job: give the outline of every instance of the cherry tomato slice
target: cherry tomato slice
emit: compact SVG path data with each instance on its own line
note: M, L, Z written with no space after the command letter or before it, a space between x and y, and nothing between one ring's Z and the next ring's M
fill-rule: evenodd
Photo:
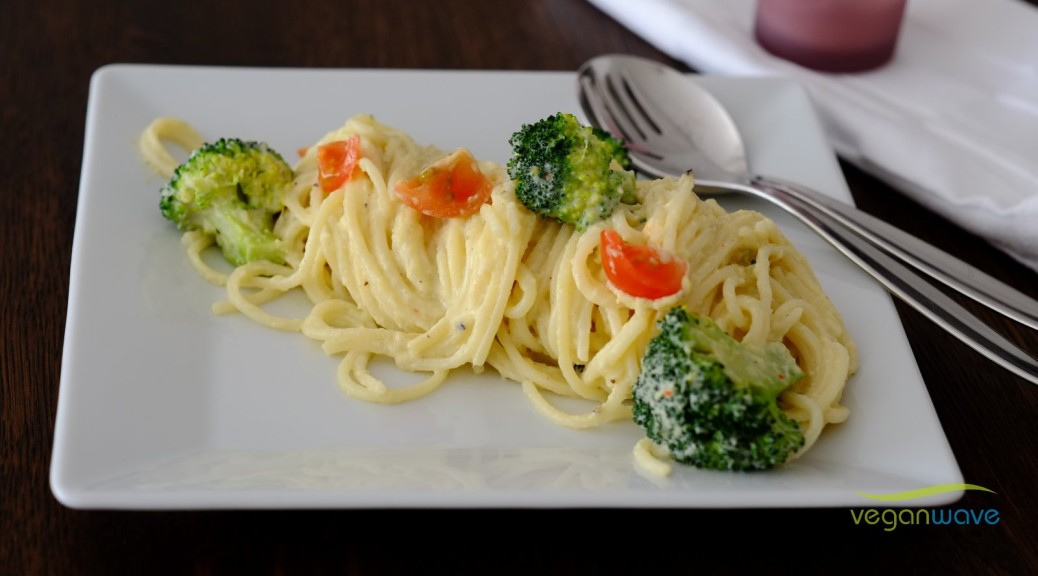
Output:
M475 213L489 200L493 187L491 180L481 172L475 158L465 148L459 150L428 166L417 177L397 183L395 190L397 196L407 205L429 216L441 218L464 217Z
M338 189L352 176L357 166L360 155L360 137L354 133L345 139L329 142L319 146L317 152L319 179L322 190L327 193Z
M600 233L600 251L603 268L609 281L618 289L632 296L653 299L661 298L677 293L681 288L687 266L685 262L648 246L626 244L615 230L607 229Z

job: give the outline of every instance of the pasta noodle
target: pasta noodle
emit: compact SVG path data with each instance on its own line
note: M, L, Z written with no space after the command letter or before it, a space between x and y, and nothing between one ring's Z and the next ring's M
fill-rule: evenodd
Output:
M736 338L748 343L784 342L806 375L782 395L784 411L801 423L808 450L827 424L845 421L849 411L839 403L847 379L857 368L856 350L840 316L822 290L805 257L784 236L773 221L754 211L725 212L716 202L695 196L692 176L637 181L639 204L620 206L609 219L582 232L553 220L538 218L519 203L504 167L491 161L478 164L493 183L491 198L476 214L462 218L430 218L401 203L392 188L447 153L360 114L309 147L295 168L295 180L274 230L289 248L285 265L253 261L225 274L207 265L202 255L212 241L197 233L187 232L183 241L192 264L206 280L226 287L227 301L213 306L217 313L239 312L270 328L299 332L319 342L326 353L341 356L337 379L344 393L366 401L397 404L431 393L459 368L490 369L521 385L522 392L542 415L563 426L582 429L631 417L631 392L658 314L680 303L694 313L709 316ZM614 289L606 279L599 259L599 232L604 226L617 230L625 241L660 247L689 263L681 292L654 301L636 298ZM316 146L355 134L361 138L360 173L328 195L318 185ZM168 176L172 169L161 139L188 146L197 142L189 125L160 118L142 136L141 149L155 170ZM378 356L391 358L400 369L428 375L412 386L389 386L371 374L370 361ZM302 319L268 313L264 304L299 289L313 305ZM594 407L577 413L558 408L557 396L588 400ZM642 443L635 449L639 460L651 459L653 452Z

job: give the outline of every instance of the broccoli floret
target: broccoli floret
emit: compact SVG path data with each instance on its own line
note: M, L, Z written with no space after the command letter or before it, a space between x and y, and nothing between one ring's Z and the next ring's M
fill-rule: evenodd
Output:
M558 113L531 124L527 124L511 136L512 155L507 165L509 175L515 182L515 193L520 202L535 213L572 224L581 230L594 223L609 217L619 202L634 202L635 175L630 169L630 160L626 149L621 141L598 129L582 125L573 114Z
M224 137L212 143L207 143L192 153L185 162L176 168L170 180L161 190L160 208L162 215L183 230L198 230L213 235L225 258L235 266L256 260L265 260L282 264L285 254L282 242L273 234L273 222L283 207L283 195L293 178L293 170L279 154L263 143Z
M778 342L755 348L738 342L711 320L690 314L682 305L668 311L657 323L658 332L649 343L633 393L634 421L645 429L648 438L669 450L671 459L700 468L720 470L764 470L782 463L803 446L804 437L798 423L783 413L778 403L779 394L802 377L803 373L786 347Z

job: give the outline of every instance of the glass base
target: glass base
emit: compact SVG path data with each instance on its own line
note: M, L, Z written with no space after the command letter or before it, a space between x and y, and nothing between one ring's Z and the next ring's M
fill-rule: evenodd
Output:
M773 55L815 70L830 72L861 72L882 66L893 58L907 0L758 0L754 29L757 43Z
M892 44L881 45L871 49L849 52L823 51L810 47L802 46L780 37L773 36L765 29L758 27L755 32L757 42L771 54L811 69L827 72L862 72L880 67L890 61L894 55L896 46Z

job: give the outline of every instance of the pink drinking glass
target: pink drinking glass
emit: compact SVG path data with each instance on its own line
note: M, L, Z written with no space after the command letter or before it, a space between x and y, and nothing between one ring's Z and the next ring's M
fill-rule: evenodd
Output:
M812 69L829 72L856 72L876 68L886 63L893 57L907 0L758 0L755 25L755 33L758 43L772 54Z

